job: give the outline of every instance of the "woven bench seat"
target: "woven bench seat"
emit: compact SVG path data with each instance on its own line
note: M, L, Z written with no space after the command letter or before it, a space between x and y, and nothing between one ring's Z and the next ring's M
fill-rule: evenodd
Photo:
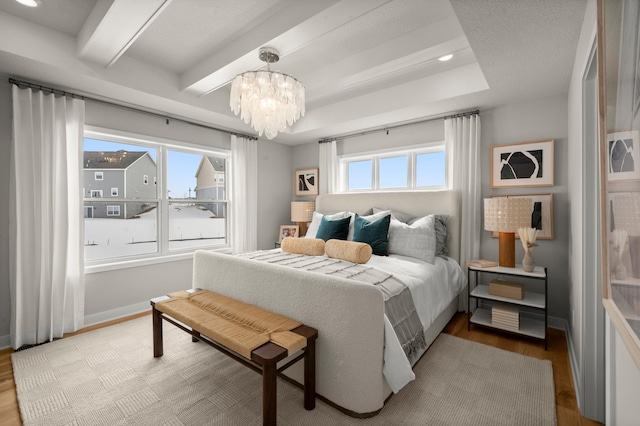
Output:
M163 356L162 325L163 319L171 323L192 335L194 341L202 341L263 375L263 425L276 425L276 374L304 358L304 405L307 410L315 409L315 341L317 337L317 330L304 325L300 322L243 302L207 290L193 289L174 293L151 300L153 320L154 357ZM300 351L302 353L278 369L276 363Z

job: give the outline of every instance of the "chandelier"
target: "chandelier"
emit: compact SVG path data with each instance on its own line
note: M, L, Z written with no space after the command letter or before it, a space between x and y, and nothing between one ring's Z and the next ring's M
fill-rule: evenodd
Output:
M235 115L240 114L240 118L259 132L260 137L264 133L268 139L273 139L278 132L282 132L305 114L305 89L301 82L289 75L269 70L269 64L279 61L279 53L276 49L269 47L261 47L259 53L259 59L267 63L267 70L253 71L248 71L238 75L232 81L230 100L230 106Z

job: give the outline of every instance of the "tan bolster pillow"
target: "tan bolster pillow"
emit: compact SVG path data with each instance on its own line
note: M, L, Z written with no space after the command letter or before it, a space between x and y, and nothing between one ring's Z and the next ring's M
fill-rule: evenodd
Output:
M322 239L308 238L303 238L285 237L281 243L281 247L282 251L291 253L302 254L312 256L320 256L324 255L325 243Z
M325 252L329 257L341 259L355 263L362 264L366 263L371 258L372 252L372 247L368 244L359 242L331 239L325 243Z

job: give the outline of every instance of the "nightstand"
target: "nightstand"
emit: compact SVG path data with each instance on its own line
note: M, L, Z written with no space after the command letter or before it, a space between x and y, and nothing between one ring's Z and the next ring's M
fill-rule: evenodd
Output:
M519 264L514 268L508 268L499 266L483 268L472 266L468 267L468 331L471 323L544 340L545 350L547 349L547 339L546 335L547 321L547 288L548 280L546 267L536 266L532 272L525 272ZM544 281L544 292L542 293L527 290L527 284L521 281L514 284L524 285L524 295L521 299L501 296L490 291L490 286L485 284L479 284L479 278L483 274L491 274L501 280L496 283L502 283L513 277ZM542 311L544 319L538 319L522 316L520 312L520 307L526 307ZM476 300L476 311L471 315L471 299ZM490 309L482 306L482 301L490 301L493 305ZM472 282L471 275L475 275L475 287L471 289ZM517 317L517 326L513 326L511 320ZM503 320L497 320L499 315Z

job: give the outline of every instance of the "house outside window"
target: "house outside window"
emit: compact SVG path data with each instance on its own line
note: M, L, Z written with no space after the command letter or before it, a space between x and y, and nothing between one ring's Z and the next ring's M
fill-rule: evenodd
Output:
M99 180L103 180L103 172L95 172L94 175L94 180L98 181Z
M206 148L200 149L180 142L87 127L85 131L84 148L84 170L86 193L90 197L84 199L85 258L88 265L98 265L104 263L115 265L120 261L161 257L167 255L190 252L200 248L228 248L228 233L226 187L217 183L215 191L202 191L196 197L198 180L205 187L208 181L205 170L225 175L230 153L224 150L217 151ZM87 175L94 177L94 168L100 168L103 175L103 181L87 180ZM200 167L204 160L213 157L217 168ZM118 199L102 198L105 192ZM155 185L147 185L152 178Z
M388 191L415 190L438 190L446 187L446 160L444 142L434 144L354 155L347 155L339 157L339 187L341 192Z

